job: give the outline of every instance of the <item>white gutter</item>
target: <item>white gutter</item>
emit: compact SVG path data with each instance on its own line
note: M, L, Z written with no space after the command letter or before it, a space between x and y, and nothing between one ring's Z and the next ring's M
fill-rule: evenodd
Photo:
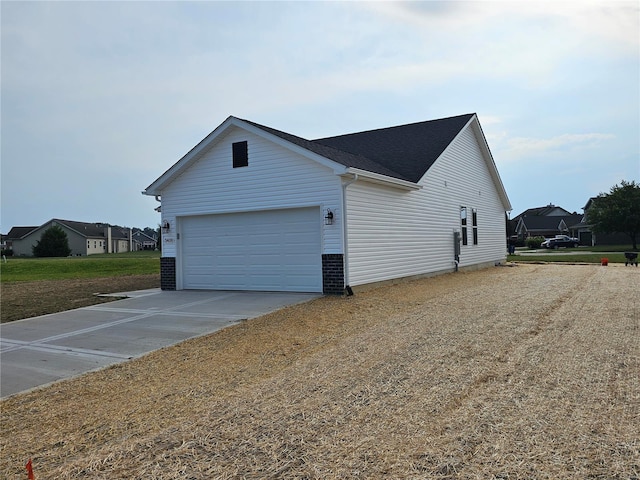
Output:
M347 229L347 208L346 191L347 187L358 180L358 173L352 173L353 177L352 179L342 184L342 207L343 215L342 213L343 227L342 229L343 233L343 258L345 285L345 290L348 295L353 295L353 292L349 284L350 283L349 274L348 248Z
M372 172L351 167L346 169L347 174L355 175L355 177L362 180L385 185L406 190L418 190L424 188L420 185L406 180L403 180Z

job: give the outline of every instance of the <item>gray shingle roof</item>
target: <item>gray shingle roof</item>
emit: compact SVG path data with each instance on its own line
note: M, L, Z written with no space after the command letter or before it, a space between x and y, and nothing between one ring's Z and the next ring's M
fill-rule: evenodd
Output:
M417 183L473 116L475 114L466 114L458 116L416 123L314 140L314 142L354 154L361 155L396 173L400 177Z
M404 180L409 180L398 173L383 166L361 155L347 152L300 137L247 120L241 119L243 121L296 145L343 165L360 169Z
M458 116L379 129L313 140L309 140L246 120L243 121L292 143L343 165L417 183L473 116L473 113Z
M6 236L7 239L19 239L25 236L34 230L38 228L37 226L18 226L16 227L12 227Z

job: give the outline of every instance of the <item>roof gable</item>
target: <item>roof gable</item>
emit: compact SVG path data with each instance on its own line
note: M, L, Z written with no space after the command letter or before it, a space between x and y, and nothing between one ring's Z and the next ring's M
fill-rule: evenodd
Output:
M459 116L404 125L314 140L313 143L328 146L346 152L364 157L376 163L393 172L394 176L414 182L418 182L460 132L470 121L474 114L467 114Z

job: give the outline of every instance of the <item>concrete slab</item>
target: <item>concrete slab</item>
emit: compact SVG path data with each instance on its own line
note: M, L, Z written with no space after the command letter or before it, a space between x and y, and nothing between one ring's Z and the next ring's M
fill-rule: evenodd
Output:
M315 294L276 292L182 291L164 291L153 289L134 292L126 292L112 295L128 298L94 306L2 324L0 328L0 396L4 397L128 360L187 339L211 333L246 319L254 318L290 305L307 301L321 295Z

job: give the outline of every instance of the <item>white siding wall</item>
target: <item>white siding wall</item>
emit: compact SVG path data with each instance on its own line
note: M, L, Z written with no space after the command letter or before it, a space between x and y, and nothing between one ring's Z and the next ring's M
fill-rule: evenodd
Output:
M369 183L358 181L347 188L349 282L352 286L414 275L450 270L454 268L453 232L460 229L460 206L466 206L468 210L468 245L461 248L460 267L505 259L505 212L473 132L468 126L429 170L421 182L422 190L407 192ZM471 218L471 208L478 210L478 245L473 245Z
M162 191L162 219L170 221L171 231L169 235L163 234L169 241L163 241L162 252L163 257L176 257L180 247L176 234L179 230L178 217L205 214L238 212L310 206L319 206L323 209L330 208L334 213L334 224L330 226L322 225L322 253L342 253L341 226L341 192L340 179L329 169L262 138L238 128L232 128L194 164ZM232 168L232 142L248 141L248 167ZM320 214L317 222L324 222Z

